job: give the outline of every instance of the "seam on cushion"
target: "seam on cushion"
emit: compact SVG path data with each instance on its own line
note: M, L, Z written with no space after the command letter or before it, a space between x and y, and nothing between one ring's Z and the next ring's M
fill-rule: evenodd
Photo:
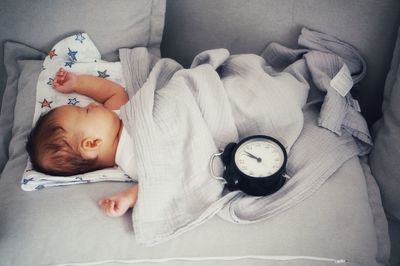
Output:
M372 213L375 232L378 247L376 257L376 261L385 265L389 265L390 253L390 244L388 248L384 243L390 243L390 241L388 233L388 224L382 204L380 191L375 179L371 171L369 160L367 156L361 157L359 162L365 177L366 187L367 185L368 202Z
M151 9L149 15L150 15L149 28L149 34L146 47L151 50L156 48L159 51L155 53L159 58L160 54L160 46L162 41L163 31L165 26L166 4L166 0L152 0Z
M149 23L149 27L148 38L146 47L149 47L149 45L153 38L152 37L153 31L152 27L153 29L153 18L154 20L153 14L154 4L155 6L154 0L152 0L151 5L150 13L149 16L150 16Z
M44 60L45 54L41 51L37 49L23 43L10 40L5 40L3 47L3 62L8 62L12 61L12 66L9 64L5 64L6 78L6 83L3 92L1 101L2 101L0 116L0 125L9 122L11 123L11 127L7 128L7 132L2 132L2 134L12 133L15 118L14 116L15 104L18 93L18 88L20 73L20 69L16 75L16 85L13 90L9 89L10 85L11 87L10 80L13 76L9 74L10 68L14 68L18 60ZM7 163L10 158L9 148L9 144L12 138L12 136L6 138L3 134L2 138L7 144L6 154L7 160L3 162L0 162L0 178ZM13 98L13 106L11 113L6 113L8 104L4 104L7 97ZM10 46L19 46L13 49L6 47ZM23 51L22 54L16 54L15 55L16 51ZM29 52L25 51L26 48L33 50ZM12 50L12 54L10 53L10 49ZM9 51L6 53L5 51Z
M74 265L77 266L98 265L114 263L123 264L141 264L141 265L145 263L160 264L177 261L186 262L213 262L234 261L247 260L270 261L280 262L291 261L306 261L321 262L328 263L333 265L342 264L349 265L349 260L341 258L316 257L314 256L280 256L258 255L247 255L243 256L226 256L186 257L173 257L161 258L139 259L116 259L97 261L85 262L81 262L64 264L51 264L54 266ZM355 264L357 263L353 263L351 265Z

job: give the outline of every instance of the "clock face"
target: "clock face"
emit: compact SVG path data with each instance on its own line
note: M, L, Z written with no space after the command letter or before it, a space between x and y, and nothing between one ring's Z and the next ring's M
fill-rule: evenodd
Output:
M249 176L254 177L265 177L270 176L274 174L281 168L283 164L285 159L283 150L278 144L271 140L262 138L255 138L247 141L241 144L236 151L234 158L235 163L239 170L243 173Z

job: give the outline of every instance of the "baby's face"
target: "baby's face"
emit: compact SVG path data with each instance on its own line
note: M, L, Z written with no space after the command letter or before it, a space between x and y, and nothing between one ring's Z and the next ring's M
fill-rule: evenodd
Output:
M118 135L120 126L120 120L116 113L99 105L92 103L85 107L67 105L59 107L55 112L55 118L64 128L68 134L69 134L78 141L88 137L91 137L101 139L105 145L112 144Z

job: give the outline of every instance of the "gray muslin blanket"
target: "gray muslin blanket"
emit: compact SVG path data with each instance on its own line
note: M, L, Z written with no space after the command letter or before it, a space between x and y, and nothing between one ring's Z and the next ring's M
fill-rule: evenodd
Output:
M121 116L124 124L133 140L139 180L139 194L132 216L136 239L139 244L153 245L170 239L199 225L218 213L222 218L235 223L249 223L267 219L284 211L311 195L346 161L354 156L368 154L372 144L364 118L355 109L355 101L347 91L362 78L365 72L365 63L354 48L324 34L303 29L299 42L301 49L290 49L278 44L269 44L261 56L253 54L232 55L225 49L209 50L200 54L194 59L190 69L183 69L175 60L154 58L145 48L121 49L120 56L128 93L132 99L121 109ZM287 172L291 177L279 191L266 197L252 197L237 191L233 192L225 191L222 183L212 178L209 167L211 155L220 151L229 143L254 134L265 134L279 139L285 146L288 152ZM221 162L215 161L215 171L222 174L223 168Z

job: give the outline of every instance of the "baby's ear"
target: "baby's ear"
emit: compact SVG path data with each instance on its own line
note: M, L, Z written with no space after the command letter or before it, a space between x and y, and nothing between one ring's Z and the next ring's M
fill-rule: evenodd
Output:
M99 149L102 143L102 140L100 139L88 137L88 138L83 139L80 144L79 149L80 152L82 157L85 159L93 159L97 158L99 151Z

